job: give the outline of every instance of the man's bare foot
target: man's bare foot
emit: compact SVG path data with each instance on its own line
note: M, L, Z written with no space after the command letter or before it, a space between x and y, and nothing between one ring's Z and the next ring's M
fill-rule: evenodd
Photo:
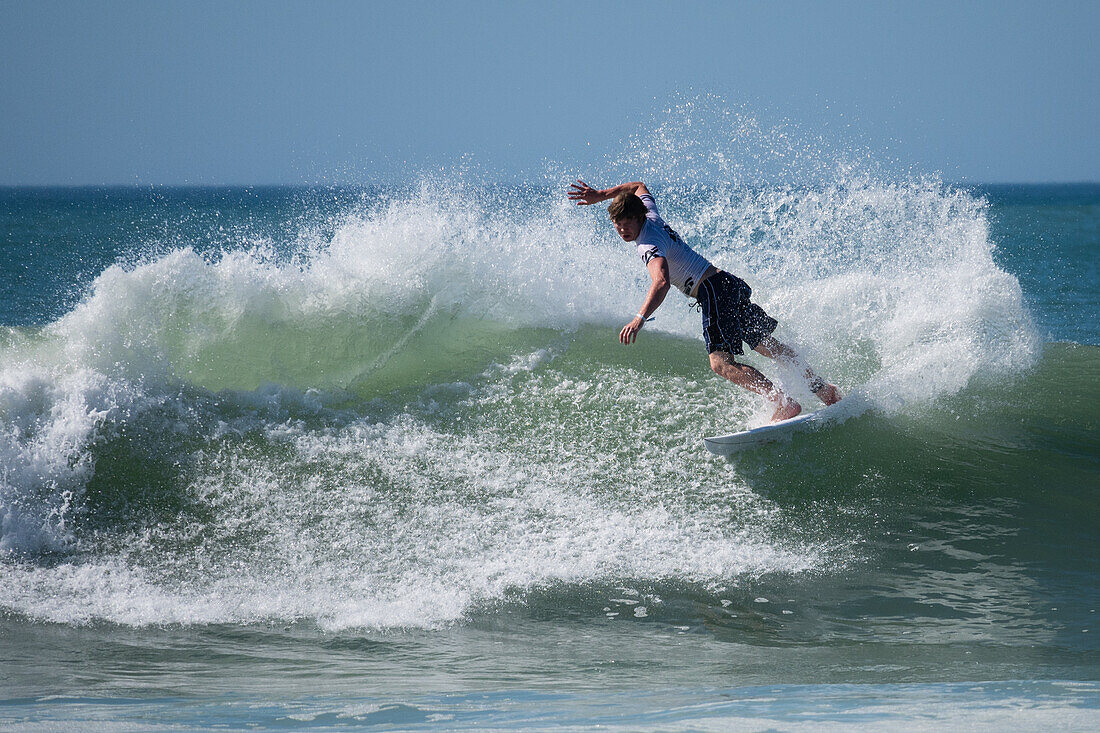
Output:
M785 398L779 405L772 417L772 423L777 422L795 417L800 413L802 409L800 404L794 400L789 398Z
M839 402L842 396L838 388L834 385L826 383L825 385L816 392L817 397L826 405L831 405Z

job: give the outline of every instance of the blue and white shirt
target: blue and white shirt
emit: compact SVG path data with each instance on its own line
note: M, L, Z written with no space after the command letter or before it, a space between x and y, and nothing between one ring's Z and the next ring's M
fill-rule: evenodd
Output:
M667 263L671 283L686 295L691 297L696 286L701 278L711 266L710 262L687 245L671 227L665 223L659 214L653 196L647 193L639 196L647 210L646 219L637 239L634 243L641 258L647 265L654 257L664 257Z

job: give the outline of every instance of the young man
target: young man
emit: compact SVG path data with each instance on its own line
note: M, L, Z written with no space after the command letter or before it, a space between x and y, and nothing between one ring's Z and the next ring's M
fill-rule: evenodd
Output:
M589 205L613 199L608 211L617 232L624 241L634 243L651 276L652 284L640 311L620 332L620 343L632 344L644 324L663 302L671 283L701 305L703 330L712 370L732 382L764 396L774 407L773 422L791 418L801 413L801 406L753 367L736 361L735 356L743 354L742 341L764 356L788 362L797 361L795 351L770 336L779 323L749 300L751 289L743 280L717 268L687 245L660 217L653 197L642 182L625 183L605 190L598 190L579 180L571 186L567 196L579 205ZM828 406L841 399L839 390L816 375L806 366L804 373L811 390Z

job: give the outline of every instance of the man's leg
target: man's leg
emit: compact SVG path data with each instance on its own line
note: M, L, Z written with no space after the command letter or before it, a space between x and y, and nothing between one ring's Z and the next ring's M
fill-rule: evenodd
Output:
M710 364L713 371L717 374L740 386L762 395L777 408L772 417L772 422L792 418L801 412L801 406L785 394L761 373L751 366L737 362L731 353L723 351L715 351L710 354Z
M763 355L780 361L799 365L804 367L803 375L811 389L824 404L829 405L833 404L841 399L841 395L837 387L817 376L810 367L801 363L796 352L788 346L769 335L763 338L754 350Z

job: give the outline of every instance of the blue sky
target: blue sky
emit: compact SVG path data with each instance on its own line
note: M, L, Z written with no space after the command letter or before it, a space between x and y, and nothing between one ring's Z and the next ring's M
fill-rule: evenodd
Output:
M407 177L422 169L450 168L465 160L508 178L552 164L581 166L593 156L614 158L628 139L653 127L660 110L691 95L717 95L738 110L841 140L852 139L884 159L961 181L1072 181L1100 179L1100 2L495 2L16 2L0 0L0 185L363 182Z

